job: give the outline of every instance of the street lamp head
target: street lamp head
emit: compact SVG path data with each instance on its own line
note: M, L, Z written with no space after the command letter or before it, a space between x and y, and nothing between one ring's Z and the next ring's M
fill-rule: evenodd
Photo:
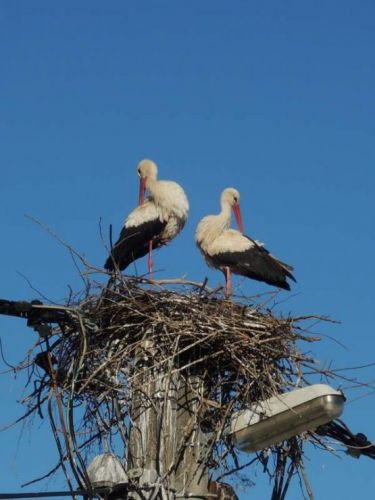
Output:
M345 398L342 392L335 390L326 384L317 384L295 390L272 397L267 400L255 403L248 409L237 412L232 416L230 431L234 446L243 451L251 453L268 447L306 431L313 431L318 427L340 416L343 410Z

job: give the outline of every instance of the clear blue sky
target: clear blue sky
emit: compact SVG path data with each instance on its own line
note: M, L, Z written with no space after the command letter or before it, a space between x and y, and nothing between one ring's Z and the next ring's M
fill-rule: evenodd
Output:
M343 367L375 362L374 322L375 234L374 226L375 168L375 5L373 1L223 1L91 1L4 0L0 1L0 189L1 265L0 298L33 299L36 295L19 272L53 301L59 302L68 294L68 284L77 290L81 284L68 252L24 215L40 218L96 265L103 265L106 252L99 238L99 218L106 229L112 222L116 236L124 217L136 204L138 187L135 168L138 161L147 156L157 161L161 178L174 179L183 185L191 201L190 219L183 233L169 246L154 256L159 277L208 278L212 287L223 281L220 273L207 269L193 243L195 224L205 214L217 212L220 190L231 185L242 191L241 205L246 230L282 259L294 265L297 284L281 308L285 314L328 314L343 322L337 326L322 326L320 331L346 345L346 349L327 338L313 352L323 363ZM46 472L58 459L46 424L35 423L0 435L0 491L19 491L20 484ZM307 450L312 462L306 463L317 499L373 498L375 484L374 463L367 459L337 458ZM347 390L348 402L344 417L355 432L362 431L375 441L375 396L362 397L367 391ZM0 334L4 352L9 362L16 363L37 338L21 321L0 318ZM2 405L0 426L21 415L20 392L22 385L8 375L0 378ZM270 490L260 471L252 478L258 486L240 498L268 498ZM235 277L235 285L247 295L270 289L260 284ZM375 380L374 367L355 375L365 380ZM145 271L146 261L139 261L138 270ZM52 481L46 488L55 488L60 483ZM297 488L289 498L300 498Z

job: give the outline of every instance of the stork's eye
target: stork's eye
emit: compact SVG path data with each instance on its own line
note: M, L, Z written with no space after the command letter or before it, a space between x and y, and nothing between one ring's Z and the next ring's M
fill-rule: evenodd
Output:
M238 200L237 196L234 196L234 202L237 203L238 201Z

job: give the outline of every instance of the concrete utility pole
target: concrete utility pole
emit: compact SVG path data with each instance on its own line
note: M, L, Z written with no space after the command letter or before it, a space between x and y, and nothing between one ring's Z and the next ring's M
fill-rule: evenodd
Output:
M166 499L185 498L200 499L209 497L208 486L208 469L203 462L207 442L198 424L198 413L201 396L203 395L203 381L197 376L182 375L172 365L167 373L166 369L143 367L139 361L139 371L132 385L137 388L133 396L133 405L131 415L132 423L128 453L128 467L127 472L129 479L138 482L141 493L129 492L129 498L137 499L146 498L159 498Z

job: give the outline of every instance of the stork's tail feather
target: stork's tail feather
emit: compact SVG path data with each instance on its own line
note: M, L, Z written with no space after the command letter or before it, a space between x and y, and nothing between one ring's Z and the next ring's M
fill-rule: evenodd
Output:
M278 287L283 289L286 290L290 291L290 289L291 289L289 284L286 280L285 282L280 283L277 285Z
M116 268L117 267L115 263L114 259L112 255L110 255L107 259L104 265L104 268L108 271L114 271Z
M133 258L126 258L126 259L122 256L118 256L114 255L110 255L107 259L104 265L104 268L108 271L116 271L114 270L122 271L135 259Z
M294 268L288 264L285 263L285 262L278 260L280 259L275 259L282 268L285 273L286 277L290 278L292 281L297 282L297 281L294 276L293 277L292 271L294 271ZM288 290L290 289L289 287Z

